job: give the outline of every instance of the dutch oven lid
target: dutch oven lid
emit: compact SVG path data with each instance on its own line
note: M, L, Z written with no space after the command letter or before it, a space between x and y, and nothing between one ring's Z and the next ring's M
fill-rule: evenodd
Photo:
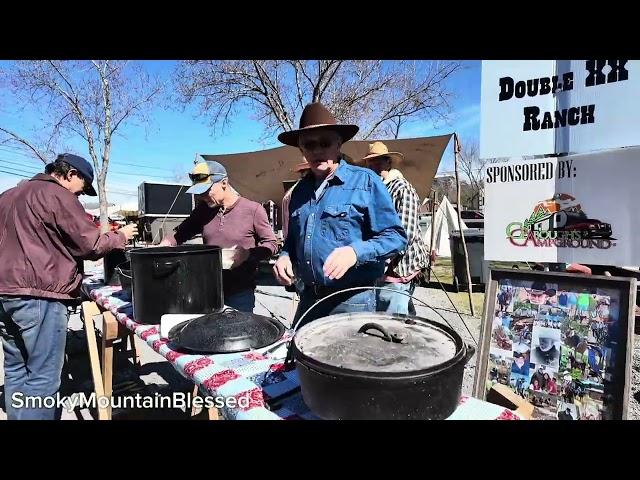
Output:
M223 310L192 319L175 326L169 332L169 340L179 348L194 352L211 354L239 352L262 348L272 344L282 337L286 328L282 323L268 317L251 313L241 312L228 308Z
M442 327L435 323L414 317L396 317L383 313L372 313L338 314L314 321L301 328L294 337L295 347L304 355L323 364L358 371L396 373L405 373L427 369L452 359L458 351L455 338Z

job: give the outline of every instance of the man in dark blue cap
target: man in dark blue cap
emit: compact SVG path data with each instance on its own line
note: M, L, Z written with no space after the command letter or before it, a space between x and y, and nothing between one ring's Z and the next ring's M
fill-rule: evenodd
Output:
M9 419L56 419L57 412L51 398L57 399L65 351L68 316L67 305L78 297L82 276L78 268L78 261L85 259L97 260L113 249L124 249L127 242L137 234L136 225L128 225L116 231L102 234L86 214L78 198L82 194L96 196L92 183L94 175L92 167L84 158L70 154L62 154L45 167L45 172L37 175L0 195L0 335L4 349L5 395L6 412Z
M88 161L81 157L73 154L65 153L58 156L56 160L45 167L45 173L54 176L59 183L66 187L76 195L85 194L89 196L98 196L93 186L94 173L91 165ZM62 162L67 164L69 168L61 167Z

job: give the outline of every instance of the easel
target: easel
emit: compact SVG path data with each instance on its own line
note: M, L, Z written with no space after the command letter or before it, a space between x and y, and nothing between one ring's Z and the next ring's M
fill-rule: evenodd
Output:
M104 397L109 399L109 403L106 407L98 402L98 420L112 420L112 414L110 404L113 393L114 343L121 341L125 349L126 358L132 358L135 366L139 367L140 363L135 344L135 334L118 321L110 311L101 309L95 302L86 301L82 303L81 316L85 329L95 395L97 399ZM219 411L213 406L208 409L208 420L220 420ZM99 349L95 332L96 328L101 331L102 341ZM194 398L200 394L198 385L195 385L192 395ZM194 406L192 407L191 416L196 414Z
M93 382L96 398L104 397L111 399L113 392L113 363L114 343L118 340L124 341L124 347L129 342L129 348L126 352L127 357L133 359L137 368L140 364L135 345L134 334L116 320L113 314L109 311L102 312L95 302L86 301L82 303L81 314L85 329ZM110 404L106 407L98 402L98 420L111 420L112 414ZM95 331L97 327L101 332L102 341L99 351Z

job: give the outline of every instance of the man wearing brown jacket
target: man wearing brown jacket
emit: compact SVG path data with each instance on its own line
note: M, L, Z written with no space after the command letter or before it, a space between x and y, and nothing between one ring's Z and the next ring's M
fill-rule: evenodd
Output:
M113 249L124 249L126 243L138 233L135 225L128 225L115 232L101 233L87 216L77 197L82 194L95 196L92 167L84 158L70 154L61 154L54 162L47 165L43 174L39 174L0 195L0 333L4 350L5 404L8 419L56 419L56 408L46 408L50 403L38 399L55 396L59 391L65 348L68 317L67 302L77 298L82 277L78 270L77 260L100 258Z

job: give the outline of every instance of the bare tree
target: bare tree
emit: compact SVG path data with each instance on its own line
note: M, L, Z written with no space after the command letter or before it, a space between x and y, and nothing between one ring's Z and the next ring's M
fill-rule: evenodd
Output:
M446 81L463 66L456 61L429 61L265 60L236 60L232 61L201 60L180 62L174 74L174 81L182 103L197 103L202 113L208 116L215 133L219 126L223 130L227 127L240 106L248 106L254 113L254 118L264 125L263 141L281 131L294 129L304 106L311 102L322 101L334 114L339 121L354 123L360 126L359 138L389 137L398 138L402 126L411 120L429 119L435 122L447 119L451 109L451 94Z
M163 89L163 85L156 79L152 79L140 65L132 62L104 60L80 61L18 61L0 73L3 86L9 89L17 105L32 106L40 113L42 125L38 125L38 133L28 135L0 126L0 143L13 143L44 163L52 161L58 146L65 140L78 136L85 142L96 173L100 208L100 219L103 231L108 230L106 181L114 135L120 134L124 125L131 122L147 122L149 110Z
M451 175L445 175L434 178L432 188L436 194L439 203L445 195L447 197L450 199L456 199L456 188L455 177Z
M478 142L473 140L461 145L460 160L459 168L465 177L466 188L464 204L473 208L479 208L480 198L484 190L483 169L488 161L480 158Z

